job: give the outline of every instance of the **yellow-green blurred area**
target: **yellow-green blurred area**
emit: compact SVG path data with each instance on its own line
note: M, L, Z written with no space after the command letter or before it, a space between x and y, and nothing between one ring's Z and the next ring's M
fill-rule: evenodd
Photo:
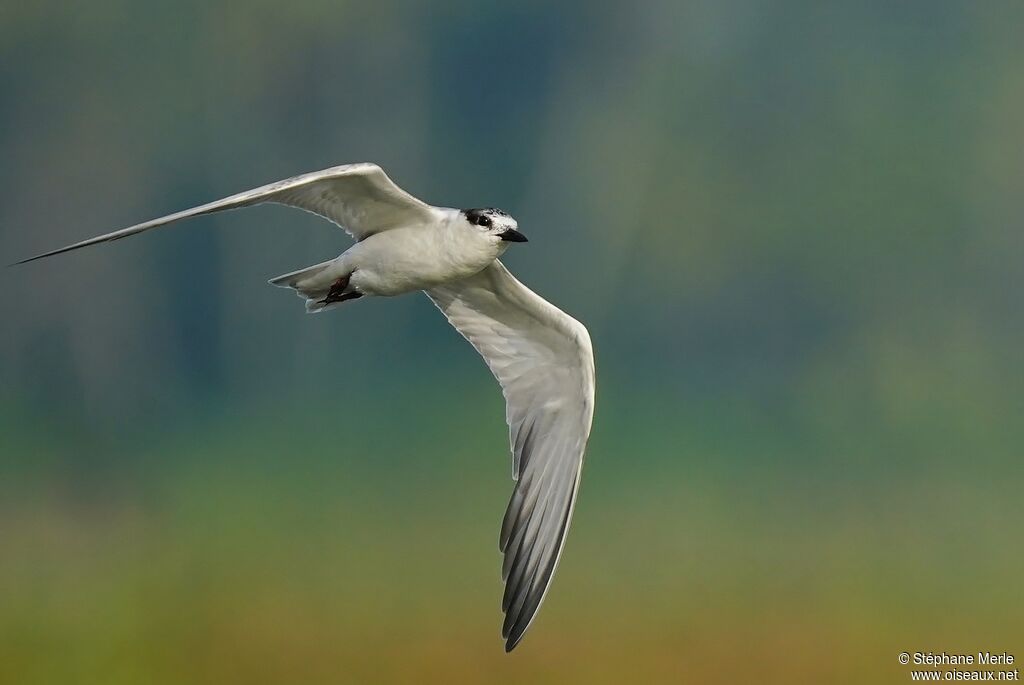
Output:
M525 639L511 655L501 649L499 523L512 486L501 394L482 363L423 296L355 302L321 316L306 316L298 299L264 284L267 278L333 257L350 241L323 220L277 206L233 213L0 272L0 683L907 683L899 652L1024 652L1024 464L1024 314L1020 305L1024 276L1024 5L1016 2L370 3L322 2L0 3L0 256L4 263L279 178L344 162L377 161L408 191L437 205L503 207L531 240L510 249L504 261L524 282L589 326L598 360L598 406L575 519L549 596Z

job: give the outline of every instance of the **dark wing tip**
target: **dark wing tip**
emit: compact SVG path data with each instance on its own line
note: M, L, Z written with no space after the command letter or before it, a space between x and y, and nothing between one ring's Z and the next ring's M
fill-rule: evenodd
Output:
M61 250L53 251L36 255L31 257L7 264L8 268L17 266L45 258L66 251L62 249Z
M103 242L115 240L121 236L104 235L69 245L33 256L13 263L8 265L9 267L16 266L53 256L86 247Z
M502 633L502 637L506 639L505 650L509 652L516 647L526 633L537 613L545 594L546 588L550 580L550 574L546 574L546 577L539 587L532 587L522 588L526 594L520 606L513 606L506 610Z
M540 601L540 596L531 598L530 602L532 606L526 607L507 633L502 636L506 638L505 647L506 654L510 652L520 643L531 623L539 607Z
M532 565L531 554L521 555L517 553L521 550L505 549L506 559L513 554L517 557L512 565L520 565L523 570L521 576L515 571L508 575L502 603L505 618L502 628L502 637L506 639L505 651L509 652L515 648L529 628L537 614L551 583L562 549L571 515L573 495L566 504L558 527L554 537L549 541L535 540L532 545L552 545L541 551L541 557L535 561L539 564L531 573L527 565ZM578 483L578 478L572 480L571 488L574 494ZM530 511L529 518L538 515L535 511Z

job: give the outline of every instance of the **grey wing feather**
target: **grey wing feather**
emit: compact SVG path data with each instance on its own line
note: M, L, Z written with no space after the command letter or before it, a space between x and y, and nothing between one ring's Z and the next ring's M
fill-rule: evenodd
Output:
M397 226L428 222L432 218L434 209L401 189L375 163L359 163L339 166L290 178L236 194L222 199L89 239L29 258L15 263L20 264L100 243L113 241L188 218L265 203L278 203L311 212L336 223L358 240Z
M501 608L506 615L502 631L508 652L520 641L543 601L561 554L579 485L584 453L592 422L594 402L594 362L589 334L584 326L525 287L498 260L475 276L426 291L429 297L482 356L504 391L513 459L513 476L517 481L502 523L499 546L504 555L501 575L506 584Z

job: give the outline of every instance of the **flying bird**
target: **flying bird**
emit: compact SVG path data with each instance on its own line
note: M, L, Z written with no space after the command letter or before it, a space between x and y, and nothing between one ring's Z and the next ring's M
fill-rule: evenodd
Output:
M499 547L504 556L502 566L505 650L510 652L520 641L543 601L563 549L577 494L594 408L595 374L591 341L586 327L520 283L498 259L511 244L528 242L511 216L495 208L457 209L430 206L401 189L376 164L360 162L296 176L80 242L27 259L19 264L104 242L113 241L192 217L274 202L314 213L344 228L357 242L337 258L271 279L272 285L290 288L305 299L307 312L320 312L362 297L400 295L421 289L480 354L499 383L505 398L515 484L500 530Z

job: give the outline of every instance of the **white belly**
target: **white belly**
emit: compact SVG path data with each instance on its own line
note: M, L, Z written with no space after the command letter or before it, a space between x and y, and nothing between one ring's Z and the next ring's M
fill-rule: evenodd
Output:
M480 271L495 259L503 246L484 242L464 241L454 243L447 232L425 227L412 227L389 230L369 237L350 248L341 258L352 271L351 286L365 295L391 296L428 288L447 282L464 278Z

